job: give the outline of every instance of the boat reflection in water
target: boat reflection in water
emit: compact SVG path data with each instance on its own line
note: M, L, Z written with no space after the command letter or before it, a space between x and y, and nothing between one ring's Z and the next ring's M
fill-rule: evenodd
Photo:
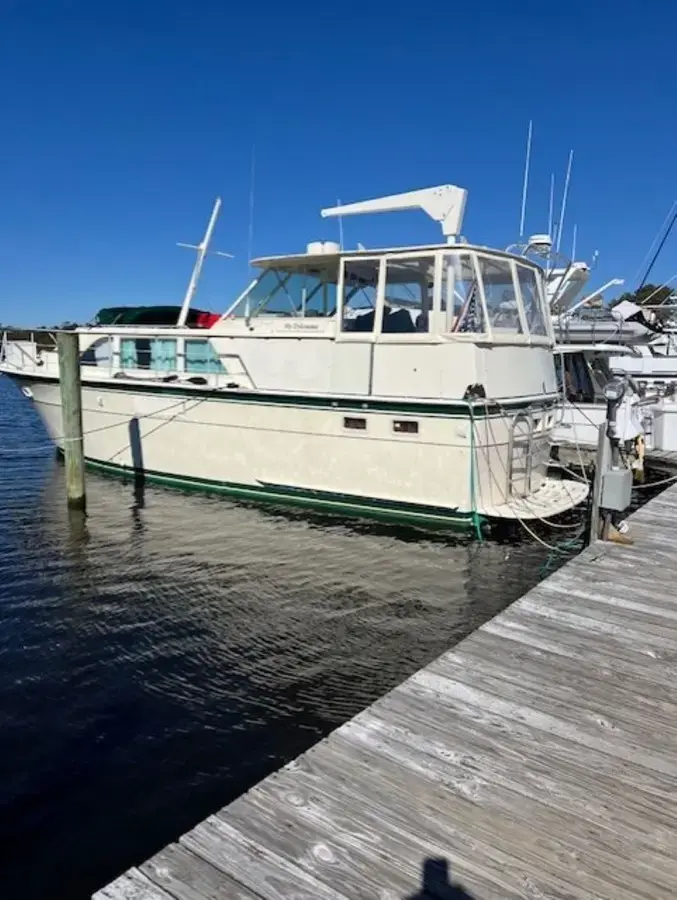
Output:
M13 857L3 874L8 896L45 897L57 883L64 897L85 898L131 864L146 857L321 738L508 604L535 582L546 551L532 544L501 546L450 536L238 504L224 499L169 491L89 474L87 520L69 521L62 474L34 413L14 385L0 377L0 444L4 452L0 482L0 675L2 686L3 748L0 752L0 808L12 828Z

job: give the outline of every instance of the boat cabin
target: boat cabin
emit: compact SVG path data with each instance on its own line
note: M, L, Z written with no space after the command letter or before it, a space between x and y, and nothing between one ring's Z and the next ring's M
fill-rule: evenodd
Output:
M213 334L254 332L332 335L336 339L378 340L383 337L407 335L406 340L455 339L461 338L522 344L534 341L547 344L551 342L542 281L537 265L503 252L462 244L373 251L341 251L336 243L310 243L307 254L259 259L253 263L263 271L213 327Z
M115 377L175 375L213 385L251 390L335 393L371 396L405 396L432 399L460 399L471 390L492 398L539 397L557 392L552 357L553 336L543 271L537 263L518 254L468 244L459 233L467 193L453 184L324 210L323 217L420 208L440 224L446 243L378 250L347 250L332 242L312 242L305 253L256 259L253 264L261 273L216 321L198 335L187 328L190 292L175 326L157 327L116 323L115 327L89 329L83 339L84 361L106 366ZM110 342L103 347L106 332Z

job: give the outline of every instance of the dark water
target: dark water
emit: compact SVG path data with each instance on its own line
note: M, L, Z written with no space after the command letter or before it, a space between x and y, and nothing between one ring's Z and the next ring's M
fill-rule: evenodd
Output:
M530 541L516 546L470 543L462 539L236 505L224 500L148 489L140 509L129 485L90 474L88 481L89 516L85 524L68 518L61 472L32 408L12 383L0 375L0 855L0 899L9 900L80 900L133 864L145 858L321 738L536 584L547 551Z

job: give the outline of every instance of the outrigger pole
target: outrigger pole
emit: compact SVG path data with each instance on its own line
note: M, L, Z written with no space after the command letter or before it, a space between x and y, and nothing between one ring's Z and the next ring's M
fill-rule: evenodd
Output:
M204 262L212 237L222 202L221 198L217 197L202 241L197 245L177 242L177 246L197 250L197 257L181 308L177 324L178 328L185 326L191 303L196 291ZM231 254L215 251L215 255L228 258L233 258Z

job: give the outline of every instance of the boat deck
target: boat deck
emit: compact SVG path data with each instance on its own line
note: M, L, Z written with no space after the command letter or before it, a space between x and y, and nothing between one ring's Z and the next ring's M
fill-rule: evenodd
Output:
M597 898L601 900L654 900L677 897L677 578L677 486L671 487L631 517L634 547L603 544L589 548L491 621L295 761L96 894L96 900L262 900L326 900L430 897L483 900Z

